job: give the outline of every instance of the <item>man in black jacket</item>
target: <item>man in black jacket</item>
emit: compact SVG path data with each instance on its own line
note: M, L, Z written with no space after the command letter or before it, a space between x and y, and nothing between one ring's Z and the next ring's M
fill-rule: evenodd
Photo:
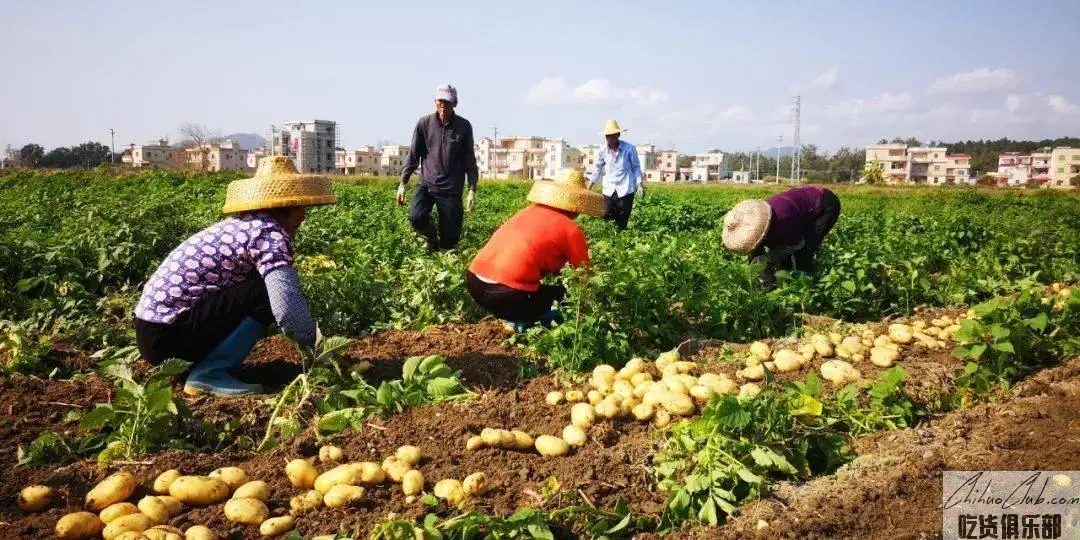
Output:
M469 121L454 112L458 102L456 89L448 84L436 89L435 101L436 111L421 118L414 129L410 152L403 167L396 197L397 205L404 205L406 186L419 165L421 181L412 198L408 218L414 229L424 237L430 250L449 250L455 248L460 239L463 219L462 194L466 178L468 182L467 211L471 212L474 205L478 171L474 151L474 140L472 127ZM433 206L438 210L438 231L431 222L430 216Z

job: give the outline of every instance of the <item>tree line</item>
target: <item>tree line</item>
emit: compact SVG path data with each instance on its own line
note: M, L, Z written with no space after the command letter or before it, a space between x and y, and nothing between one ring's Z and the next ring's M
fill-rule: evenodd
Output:
M121 163L121 154L112 154L108 146L92 141L69 147L58 147L46 152L42 146L34 143L24 145L19 151L20 160L23 167L34 168L93 168L99 165L110 163L110 155L115 164Z

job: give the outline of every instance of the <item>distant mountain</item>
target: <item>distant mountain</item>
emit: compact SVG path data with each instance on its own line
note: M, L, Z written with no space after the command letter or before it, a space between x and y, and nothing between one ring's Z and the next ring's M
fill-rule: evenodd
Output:
M221 137L222 140L231 140L237 143L242 148L248 150L262 148L266 146L267 142L265 138L255 133L236 133L234 134L226 135Z
M791 157L794 153L794 147L790 146L779 147L780 157ZM776 146L771 148L761 150L763 156L775 158L777 155L777 150ZM753 152L753 150L749 150L747 153Z

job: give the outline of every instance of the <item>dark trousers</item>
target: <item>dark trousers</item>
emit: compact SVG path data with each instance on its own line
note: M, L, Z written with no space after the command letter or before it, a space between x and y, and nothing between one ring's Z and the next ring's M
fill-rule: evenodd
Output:
M152 323L135 317L136 343L142 357L155 366L168 358L178 358L196 363L204 359L212 351L248 317L268 326L274 322L265 284L259 277L255 276L203 299L194 306L177 317L173 324Z
M418 185L411 202L408 218L413 228L424 237L430 250L441 249L447 250L456 247L460 239L464 214L462 198L461 194L439 194L431 192L426 185ZM431 222L430 215L433 207L437 208L438 218L438 230Z
M530 323L540 320L542 315L551 310L554 303L562 300L566 293L566 289L558 285L541 285L539 290L535 292L521 291L501 284L484 282L471 272L467 271L466 278L467 289L474 300L483 308L500 319L513 322Z
M622 197L604 195L605 207L605 212L604 219L613 220L618 229L625 230L627 227L633 204L635 193L631 192Z
M816 252L837 221L841 210L840 201L834 193L827 189L824 192L821 211L814 217L810 230L804 233L804 245L789 257L777 257L765 254L760 250L752 256L752 261L756 263L764 262L766 265L758 279L769 289L775 287L775 272L779 270L796 270L811 274L815 272L814 257Z

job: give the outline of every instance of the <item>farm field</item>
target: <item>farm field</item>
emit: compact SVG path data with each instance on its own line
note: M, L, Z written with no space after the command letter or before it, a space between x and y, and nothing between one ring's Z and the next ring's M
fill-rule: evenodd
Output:
M771 187L657 187L636 203L629 231L619 234L608 223L581 217L595 266L589 274L568 272L567 323L510 337L472 302L464 288L464 267L500 223L525 204L526 183L482 183L459 250L428 256L393 202L393 182L347 178L337 184L340 205L314 210L296 237L298 271L325 340L317 351L301 351L280 335L264 340L242 367L240 379L263 382L272 392L258 398L185 397L170 377L185 367L172 361L154 370L134 354L130 316L144 279L177 242L217 219L230 175L191 176L156 171L118 178L83 172L0 175L0 516L0 538L50 538L60 517L82 509L85 495L99 482L119 470L133 475L135 488L120 499L138 503L167 469L194 476L233 466L269 487L264 503L268 517L293 515L292 537L385 538L582 537L904 537L939 531L940 472L962 468L1080 469L1080 301L1072 292L1080 272L1080 199L1063 193L989 193L957 189L839 188L842 216L818 255L819 277L814 282L782 276L776 292L760 292L753 268L721 248L719 225L726 210L743 198L775 192ZM307 492L286 475L286 462L306 458L323 474L341 463L367 463L396 477L400 466L423 474L423 488L409 499L400 479L344 481L364 488L362 495L338 508L293 509L292 498ZM223 499L209 504L187 504L158 521L181 530L203 524L223 538L259 538L259 526L228 519ZM505 447L499 429L558 437L564 448ZM52 487L52 502L42 511L26 512L16 503L21 489L34 484ZM462 497L435 484L483 472L485 486ZM419 447L423 459L403 459L400 446ZM319 456L327 444L341 449L343 457Z

